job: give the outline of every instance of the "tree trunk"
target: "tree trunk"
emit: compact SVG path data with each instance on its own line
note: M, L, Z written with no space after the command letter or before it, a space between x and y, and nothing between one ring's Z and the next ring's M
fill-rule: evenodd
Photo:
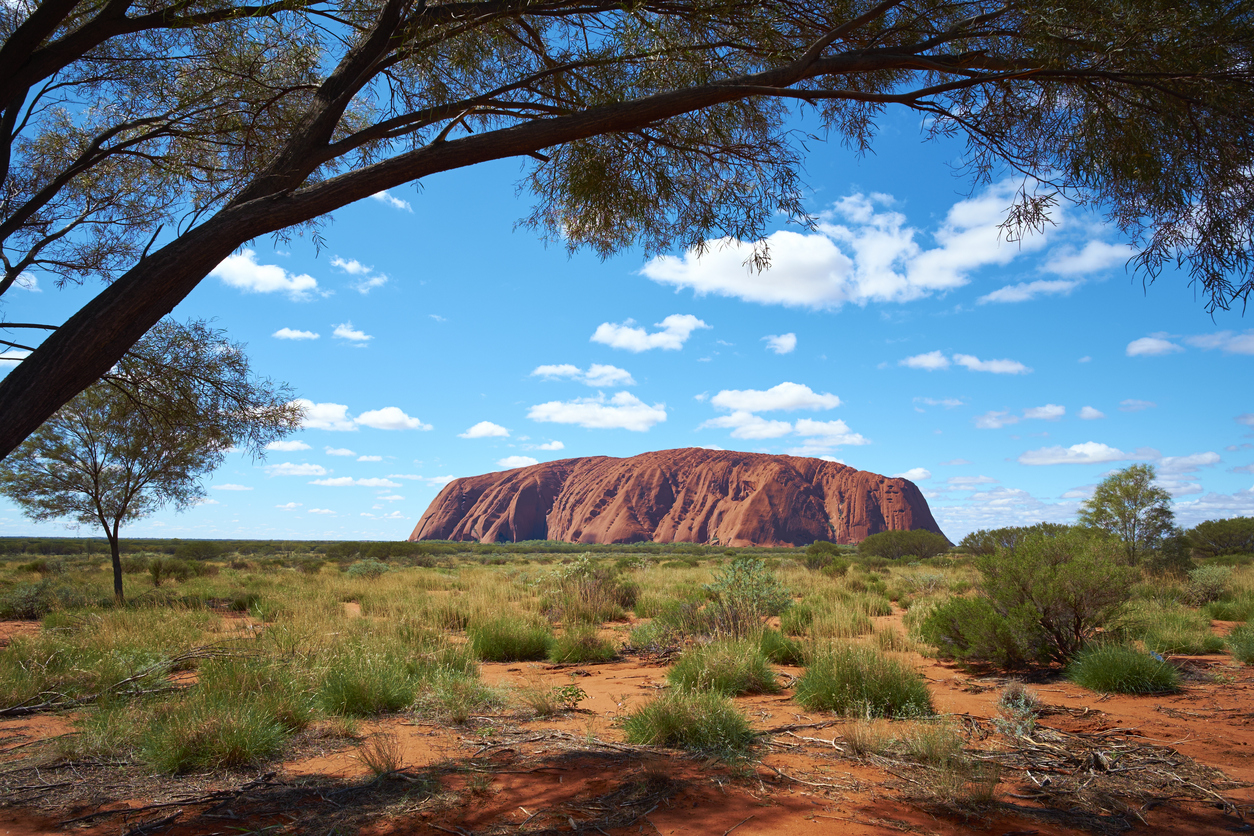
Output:
M115 604L119 607L124 606L123 576L120 558L120 542L116 525L111 529L106 526L105 531L110 546L114 580L114 586Z

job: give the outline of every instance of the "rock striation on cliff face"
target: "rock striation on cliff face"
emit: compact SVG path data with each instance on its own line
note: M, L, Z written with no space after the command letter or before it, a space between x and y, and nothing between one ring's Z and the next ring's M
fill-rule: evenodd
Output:
M580 543L683 542L737 546L803 545L819 540L853 544L879 531L921 529L941 533L920 490L907 479L887 477L819 459L688 448L647 453L628 458L594 457L568 459L456 480L446 486L427 509L408 540L504 542L544 539Z

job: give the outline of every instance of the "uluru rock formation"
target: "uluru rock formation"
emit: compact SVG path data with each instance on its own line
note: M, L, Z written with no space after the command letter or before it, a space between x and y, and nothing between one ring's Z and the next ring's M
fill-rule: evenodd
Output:
M687 448L647 453L628 458L594 457L568 459L454 480L445 487L427 509L408 540L504 542L544 539L583 543L680 542L742 546L806 545L818 539L852 544L880 531L920 529L941 533L919 488L907 479L887 477L821 459Z

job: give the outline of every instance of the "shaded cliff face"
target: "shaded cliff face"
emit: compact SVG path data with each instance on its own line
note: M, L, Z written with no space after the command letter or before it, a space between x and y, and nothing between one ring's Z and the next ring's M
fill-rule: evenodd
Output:
M408 539L501 542L544 539L581 543L684 542L740 546L804 545L819 540L853 544L879 531L922 529L941 533L919 489L908 480L877 475L819 459L688 448L654 452L623 459L599 457L569 459L451 481L433 501Z

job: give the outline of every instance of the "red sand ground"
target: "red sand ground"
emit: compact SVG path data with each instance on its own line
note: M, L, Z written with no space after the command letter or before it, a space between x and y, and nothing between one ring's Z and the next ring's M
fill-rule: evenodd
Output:
M737 699L758 730L777 729L757 761L735 768L673 752L624 746L615 720L660 691L667 672L665 661L633 658L602 665L484 664L481 673L488 684L546 688L575 684L587 694L577 711L529 720L518 713L477 718L461 729L398 716L359 724L360 735L394 734L406 777L374 784L352 741L335 742L278 766L263 788L217 808L201 803L174 804L65 826L64 820L94 811L84 808L53 817L31 807L0 806L0 836L44 836L67 833L112 834L364 833L373 836L563 832L625 834L784 836L813 833L864 834L994 834L998 836L1065 836L1089 832L1117 832L1119 820L1108 814L1086 828L1072 819L1045 816L1042 793L1022 771L1004 770L993 805L967 814L915 797L908 773L853 758L839 749L847 721L802 711L785 692ZM1110 739L1165 746L1224 773L1233 783L1223 793L1241 815L1254 809L1254 727L1254 673L1221 654L1182 660L1191 676L1180 694L1148 697L1100 696L1057 678L1028 684L1048 707L1038 726L1070 733L1106 733ZM957 667L913 656L929 685L938 711L988 731L1004 678L974 676ZM1194 835L1248 831L1252 826L1217 804L1180 797L1141 809L1132 832ZM40 716L0 720L0 764L19 754L19 747L72 731L72 717ZM381 786L392 794L375 815L345 831L323 820L373 802ZM122 791L114 796L115 807L143 807L158 799ZM30 631L26 624L0 623L0 637ZM74 779L62 771L39 778L47 784ZM229 776L224 785L240 786L257 776ZM1188 790L1182 777L1179 795L1206 795ZM429 769L438 783L420 783ZM899 623L900 613L877 622ZM158 823L178 811L175 821Z

